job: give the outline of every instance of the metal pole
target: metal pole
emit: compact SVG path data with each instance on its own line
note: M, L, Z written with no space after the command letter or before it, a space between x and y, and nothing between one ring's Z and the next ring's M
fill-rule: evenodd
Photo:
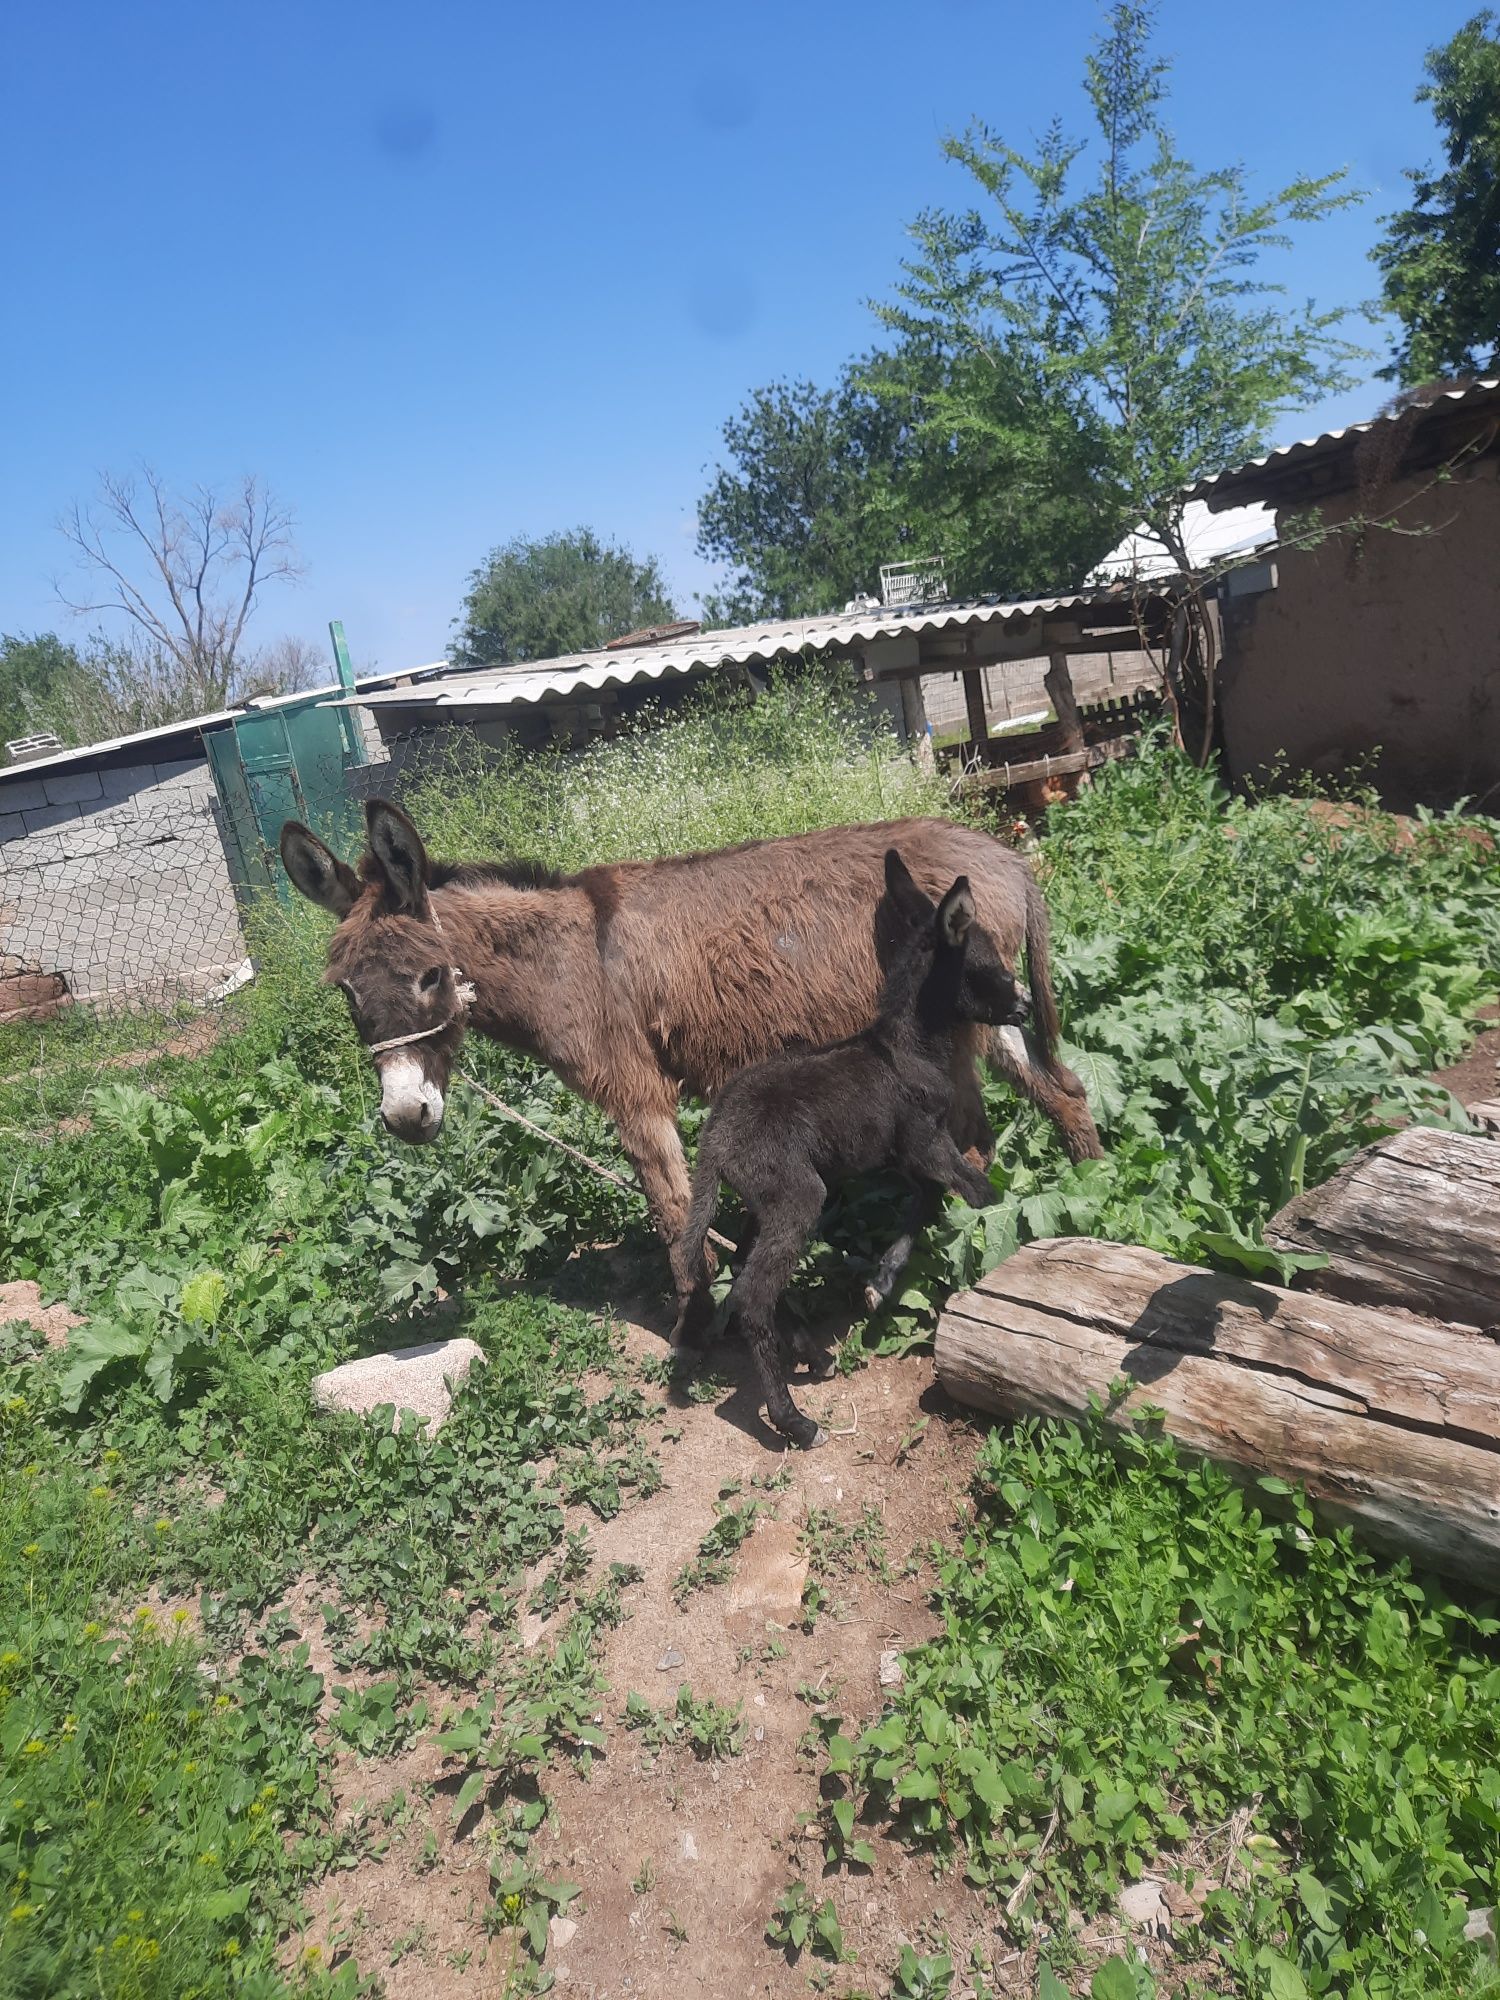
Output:
M352 663L341 620L333 620L328 624L339 683L346 697L354 697L356 690ZM368 760L362 729L352 710L345 708L340 711L348 762L353 765L364 765Z

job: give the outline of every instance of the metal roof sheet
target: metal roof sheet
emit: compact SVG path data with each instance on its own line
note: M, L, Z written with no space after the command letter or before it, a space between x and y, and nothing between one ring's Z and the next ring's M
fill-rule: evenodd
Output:
M1274 448L1271 452L1199 481L1188 490L1189 499L1204 498L1252 479L1256 473L1294 467L1335 452L1345 439L1368 433L1382 424L1399 422L1405 411L1388 411L1362 422L1331 430L1310 438ZM1478 402L1500 394L1500 376L1488 376L1446 391L1421 408L1429 412L1442 406Z
M234 707L183 718L166 724L85 745L68 748L48 756L0 765L0 786L9 778L23 778L139 747L145 751L174 737L195 735L205 729L233 719L262 712L321 694L341 694L342 686L336 682L324 687L281 695L255 697ZM401 679L443 671L447 662L355 678L355 686L373 688Z
M502 707L574 694L580 689L599 689L740 665L769 664L799 655L806 649L848 648L908 634L923 634L950 628L1014 623L1074 609L1128 607L1132 595L1123 588L1097 587L1051 597L1009 602L986 600L865 609L693 634L673 641L614 651L598 650L545 661L460 670L416 688L396 688L357 697L361 707Z

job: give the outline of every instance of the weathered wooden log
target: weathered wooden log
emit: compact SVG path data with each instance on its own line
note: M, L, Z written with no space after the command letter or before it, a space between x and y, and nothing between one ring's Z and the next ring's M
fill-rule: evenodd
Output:
M1371 1542L1487 1587L1500 1582L1500 1376L1494 1342L1474 1330L1426 1322L1397 1311L1364 1308L1178 1264L1149 1250L1079 1238L1031 1244L951 1300L939 1323L936 1344L937 1379L956 1401L1006 1415L1083 1416L1093 1397L1105 1401L1109 1422L1124 1427L1147 1405L1163 1411L1165 1431L1184 1447L1247 1477L1270 1474L1301 1483L1326 1519L1356 1526Z
M1358 1153L1332 1180L1294 1200L1271 1221L1266 1239L1282 1249L1321 1252L1331 1260L1325 1268L1305 1274L1304 1286L1357 1303L1392 1304L1484 1329L1500 1329L1500 1149L1490 1137L1413 1126Z

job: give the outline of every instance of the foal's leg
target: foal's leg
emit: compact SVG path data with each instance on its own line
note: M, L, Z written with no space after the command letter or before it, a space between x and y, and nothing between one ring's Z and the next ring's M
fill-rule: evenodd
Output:
M875 1312L888 1299L911 1255L917 1235L935 1219L941 1208L941 1190L925 1182L914 1190L905 1208L899 1234L880 1259L875 1275L865 1287L864 1298L868 1310Z
M789 1281L827 1195L823 1181L810 1171L779 1186L773 1195L756 1200L756 1218L759 1226L751 1253L734 1287L732 1301L754 1357L770 1423L794 1444L806 1450L827 1441L819 1426L800 1412L789 1394L775 1328L775 1306Z
M998 1197L992 1183L959 1150L947 1128L934 1127L911 1135L899 1164L903 1171L947 1188L963 1197L974 1208L992 1205Z

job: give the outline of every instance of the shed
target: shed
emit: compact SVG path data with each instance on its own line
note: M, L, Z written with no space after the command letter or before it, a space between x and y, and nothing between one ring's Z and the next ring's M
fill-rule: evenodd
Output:
M247 962L240 907L243 894L272 880L268 866L257 871L257 820L250 788L296 768L291 757L267 758L260 773L245 748L253 732L273 729L290 746L292 719L317 710L337 741L347 726L328 703L348 682L307 693L260 699L129 735L0 766L0 1020L37 1016L75 999L106 1007L169 1005L179 1000L201 1000L240 975ZM304 787L342 793L344 755L335 753L333 773L302 773ZM399 677L389 674L354 682L355 687L388 686ZM350 746L355 757L365 754L356 732Z
M991 733L1047 710L1063 673L1082 701L1124 693L1161 679L1141 641L1163 642L1166 620L1156 587L1122 580L1045 598L853 604L842 612L713 631L694 628L541 662L459 669L417 686L377 690L357 697L397 762L411 742L431 741L430 732L464 728L491 746L511 740L529 748L547 741L577 744L612 731L652 698L709 678L748 677L756 683L777 663L826 654L849 659L906 740L964 736L985 758Z
M1275 513L1278 539L1268 561L1228 574L1219 591L1224 653L1219 682L1222 740L1230 773L1240 782L1368 769L1387 804L1399 809L1469 800L1480 810L1500 808L1500 377L1424 391L1371 420L1285 447L1198 484L1192 493L1217 514L1259 501Z

